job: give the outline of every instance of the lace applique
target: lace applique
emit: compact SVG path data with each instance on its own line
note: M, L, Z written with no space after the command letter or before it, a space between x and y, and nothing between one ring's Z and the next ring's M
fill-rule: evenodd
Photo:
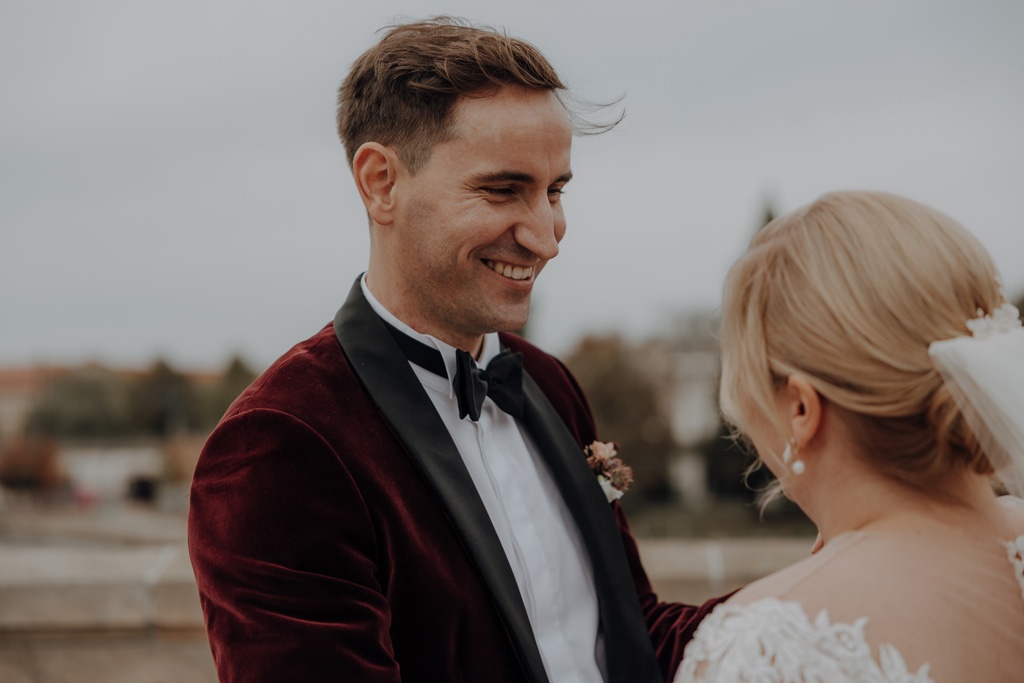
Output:
M1009 559L1014 568L1014 575L1020 585L1021 589L1022 598L1024 598L1024 535L1020 535L1015 540L1006 543L1007 550Z
M771 681L775 683L934 683L929 674L929 665L924 665L915 673L909 673L901 654L891 645L880 645L877 663L864 636L866 616L851 624L830 624L826 609L821 610L812 624L798 602L766 598L744 606L724 604L717 607L701 624L686 651L674 683L752 681Z

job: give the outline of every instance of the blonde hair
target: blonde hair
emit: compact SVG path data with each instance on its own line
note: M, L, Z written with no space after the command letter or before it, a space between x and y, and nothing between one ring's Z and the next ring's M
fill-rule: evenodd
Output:
M920 488L960 466L991 474L992 468L927 354L930 343L970 333L965 323L981 310L989 313L1003 301L995 266L983 246L958 223L931 208L902 197L877 192L841 192L828 195L765 226L754 238L747 253L732 267L725 284L721 331L722 360L721 401L726 418L741 431L753 416L774 425L773 395L792 373L803 373L827 404L837 407L858 441L858 452L883 473ZM789 437L785 425L779 424L780 437Z

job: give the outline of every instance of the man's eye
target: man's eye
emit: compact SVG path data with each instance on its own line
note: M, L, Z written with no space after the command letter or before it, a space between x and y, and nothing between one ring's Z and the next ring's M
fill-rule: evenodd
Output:
M505 196L512 195L514 192L513 188L507 187L487 187L483 190L488 193L501 196Z

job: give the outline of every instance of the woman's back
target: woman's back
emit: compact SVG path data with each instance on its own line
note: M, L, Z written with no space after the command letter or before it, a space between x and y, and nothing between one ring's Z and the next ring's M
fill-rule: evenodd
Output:
M817 681L1021 681L1024 675L1024 505L1006 509L1006 519L987 535L949 527L924 530L851 531L833 538L820 553L744 589L704 622L687 651L676 681L762 680L754 674L772 672L763 680L804 682Z

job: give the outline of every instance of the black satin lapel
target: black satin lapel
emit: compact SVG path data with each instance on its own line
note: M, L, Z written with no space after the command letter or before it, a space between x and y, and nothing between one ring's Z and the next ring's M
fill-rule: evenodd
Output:
M491 594L529 679L538 683L548 682L541 658L515 578L489 517L461 457L444 424L398 346L363 295L358 279L334 321L335 333L349 361L374 403L384 415L445 510Z
M525 410L523 423L548 466L573 516L590 556L598 598L607 659L609 683L661 683L661 674L637 599L631 574L614 515L581 450L556 411L531 377L527 373L524 377Z

